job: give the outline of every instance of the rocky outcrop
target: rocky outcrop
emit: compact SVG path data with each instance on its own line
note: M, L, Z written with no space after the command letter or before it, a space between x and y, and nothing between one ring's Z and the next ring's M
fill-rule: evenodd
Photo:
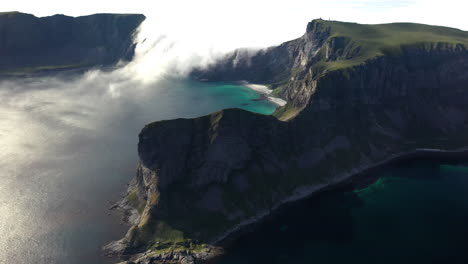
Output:
M175 252L217 252L216 256L222 253L222 248L236 233L257 222L286 203L306 197L319 190L341 182L362 171L404 154L424 149L455 150L468 146L468 106L468 53L463 43L427 43L400 46L397 53L383 53L360 62L352 61L366 53L354 40L331 35L326 39L309 35L311 43L301 44L296 55L286 55L284 67L290 76L280 95L290 101L276 112L276 116L283 117L286 121L237 109L229 109L194 119L181 119L157 122L146 126L141 132L138 148L141 162L138 170L135 191L138 195L138 203L144 206L139 223L133 227L122 241L125 246L119 253L126 256L146 251L145 255L133 255L135 263L181 263L176 259L152 259L147 256L156 252L168 254ZM324 37L333 30L316 22L309 24L306 35L317 27ZM210 259L210 254L205 254L203 258L194 257L192 263L204 263ZM288 43L256 56L270 56L275 49L283 50ZM334 67L337 61L345 62L346 67ZM290 109L295 109L295 114L284 118ZM289 70L297 66L302 68L295 72ZM207 72L204 77L221 73ZM247 68L258 65L252 62Z
M145 18L143 15L99 14L74 18L62 15L38 18L32 15L15 12L0 13L0 72L31 72L45 70L55 70L86 67L114 65L121 60L128 61L132 59L135 47L134 38L134 33Z
M244 80L253 83L259 83L271 85L275 87L285 84L296 73L306 68L314 59L317 54L331 34L330 29L326 27L318 21L312 21L307 27L307 31L302 37L282 44L276 47L271 47L263 50L239 49L229 54L206 69L197 69L192 72L192 76L202 80L233 81Z

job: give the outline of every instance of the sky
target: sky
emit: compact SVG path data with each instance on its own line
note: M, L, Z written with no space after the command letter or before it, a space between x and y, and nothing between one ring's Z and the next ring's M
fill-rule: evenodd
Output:
M37 16L46 16L56 14L62 14L76 16L98 13L141 13L146 15L154 35L170 34L173 38L190 38L197 41L201 38L210 40L203 43L212 42L229 49L240 46L259 47L274 45L298 37L304 33L307 22L317 18L363 23L413 22L454 27L468 31L468 20L465 13L468 8L468 1L464 0L310 0L237 0L233 1L219 0L111 0L81 0L77 1L47 0L36 1L28 0L5 0L0 7L0 11L19 11L33 14Z
M454 27L468 31L468 20L465 13L468 8L468 1L464 0L305 0L237 0L233 1L217 0L115 0L111 1L93 0L66 1L60 0L43 0L39 1L25 0L5 0L0 7L0 11L19 11L40 16L46 16L57 14L76 16L98 13L141 13L147 16L138 36L137 58L133 68L133 73L145 78L158 76L166 72L186 72L194 66L205 65L221 54L239 47L261 48L278 44L299 37L304 34L308 21L318 18L371 24L397 22L413 22Z
M208 27L215 31L230 30L235 34L246 31L245 38L252 38L258 30L265 31L266 42L277 41L273 35L275 31L278 36L290 38L303 32L308 21L320 17L328 19L365 23L404 22L415 22L455 27L468 30L468 21L465 17L465 12L468 8L468 1L464 0L319 0L237 0L233 1L219 0L127 0L84 0L74 1L52 0L33 1L29 0L5 0L0 7L0 11L18 11L30 13L40 16L52 15L57 13L75 16L96 13L142 13L158 21L171 22L173 28L188 26L194 30L199 30L203 27ZM259 39L258 45L265 45Z

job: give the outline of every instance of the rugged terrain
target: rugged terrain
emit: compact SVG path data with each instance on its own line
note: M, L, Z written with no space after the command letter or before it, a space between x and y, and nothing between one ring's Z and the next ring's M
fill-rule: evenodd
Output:
M270 85L276 95L288 100L288 104L280 108L271 117L235 109L229 109L198 118L162 121L147 125L140 133L138 149L140 161L136 177L122 206L135 212L134 225L123 239L110 245L110 250L137 263L204 263L222 254L223 246L239 231L263 218L284 204L306 197L323 188L343 181L361 171L402 155L426 149L454 151L468 147L468 33L454 29L414 24L363 25L331 21L313 20L307 27L307 31L301 38L255 53L239 50L227 56L208 69L198 70L193 75L200 79L229 81L242 80Z
M135 47L134 38L134 33L145 18L143 15L100 14L78 17L72 17L60 15L39 18L32 15L16 12L0 13L0 74L7 75L25 74L43 71L52 71L92 67L97 66L111 66L120 61L128 61L132 59Z

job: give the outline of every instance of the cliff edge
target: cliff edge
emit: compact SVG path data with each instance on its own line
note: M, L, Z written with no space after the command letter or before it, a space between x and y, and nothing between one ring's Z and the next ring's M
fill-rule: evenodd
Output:
M16 12L0 13L0 74L7 74L11 75L32 73L43 71L52 71L101 66L111 66L120 61L130 61L133 57L135 48L134 33L145 19L145 15L129 14L97 14L88 16L74 17L59 15L39 18L32 15Z
M208 69L195 71L194 76L210 80L244 80L271 85L277 95L289 101L270 117L237 109L228 109L199 118L162 121L147 125L140 133L138 149L140 160L136 178L123 203L135 209L139 217L124 239L108 246L117 254L129 258L136 263L205 263L222 254L224 245L238 232L267 216L284 204L306 197L321 189L341 182L362 171L404 154L424 149L457 150L468 146L468 105L468 33L460 30L415 24L362 25L332 21L314 20L307 27L306 33L301 38L252 54L239 49Z

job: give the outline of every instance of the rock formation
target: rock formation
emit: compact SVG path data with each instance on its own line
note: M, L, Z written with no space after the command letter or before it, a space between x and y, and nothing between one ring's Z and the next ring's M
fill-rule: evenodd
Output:
M229 109L198 118L162 121L147 125L140 133L138 149L140 161L136 178L124 203L138 209L140 217L124 239L109 246L123 256L131 257L135 263L203 263L221 254L225 244L235 233L260 220L284 204L306 197L321 189L343 181L359 172L404 154L424 149L457 150L468 146L468 33L453 29L412 24L363 25L330 21L314 20L307 27L304 37L253 54L242 50L234 52L208 69L198 70L193 75L203 79L231 81L242 80L270 85L279 96L287 100L288 104L278 109L272 117L234 109Z
M135 47L134 38L134 33L145 18L143 15L99 14L74 18L62 15L38 18L33 15L15 12L0 13L0 74L31 73L41 71L48 71L81 68L87 68L95 66L111 66L120 61L128 61L132 59Z

